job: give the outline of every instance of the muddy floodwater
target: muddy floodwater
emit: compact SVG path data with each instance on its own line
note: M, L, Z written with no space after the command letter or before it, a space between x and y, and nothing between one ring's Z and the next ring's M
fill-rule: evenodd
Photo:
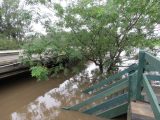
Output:
M92 116L78 112L72 111L68 111L61 109L62 107L69 106L76 104L86 99L91 95L82 94L80 87L84 83L84 74L87 76L91 77L91 70L96 68L92 65L89 65L87 69L82 72L85 74L81 73L73 76L67 77L63 75L59 75L59 77L55 78L51 78L50 80L46 81L38 82L34 79L30 77L28 77L30 73L27 73L12 77L0 80L0 120L107 120L107 119L95 117L96 116ZM126 120L125 116L120 117L122 118L116 118L119 120ZM88 71L87 75L84 72Z

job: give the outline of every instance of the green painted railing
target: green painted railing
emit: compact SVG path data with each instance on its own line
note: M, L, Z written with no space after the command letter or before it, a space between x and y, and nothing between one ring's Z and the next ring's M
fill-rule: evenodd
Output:
M103 110L101 109L112 108L112 106L116 106L127 101L128 99L128 93L123 93L125 94L119 95L113 98L98 105L92 107L82 112L85 113L89 114L93 114L98 113L96 112Z
M123 75L132 71L138 70L136 69L138 68L137 64L134 64L132 65L128 68L114 75L113 75L106 79L101 81L101 82L98 83L84 90L83 92L86 93L92 92L97 89L104 86L105 85L106 85L113 81L122 77L122 75Z
M132 65L128 68L116 74L111 76L104 80L103 80L96 84L88 88L83 91L85 93L90 93L88 92L94 93L93 96L86 100L80 103L70 107L66 107L63 109L72 110L81 110L81 108L85 107L95 102L100 100L104 100L103 102L91 107L81 111L84 113L91 114L93 114L102 117L111 118L116 117L125 113L127 113L129 103L133 100L143 100L144 98L141 93L142 93L142 89L144 88L147 94L156 120L160 120L160 109L158 101L154 92L150 84L150 81L155 80L160 81L160 75L151 75L146 73L149 71L160 71L160 60L146 52L142 51L140 51L139 56L139 64L134 64ZM115 95L115 93L117 94L118 92L118 95L110 98L111 95ZM123 74L124 75L127 74L127 77L126 77L122 79ZM122 92L122 90L126 90L127 87L128 91ZM103 99L107 97L107 100Z
M155 93L154 92L150 83L150 81L154 80L159 81L160 81L160 76L158 75L150 75L149 72L160 72L160 59L159 59L152 55L146 52L142 51L140 51L139 56L139 63L138 68L137 79L135 80L136 79L131 79L132 82L133 80L136 84L136 87L130 91L132 94L134 96L129 96L133 98L131 99L135 99L138 100L142 98L142 94L141 94L143 87L149 99L150 104L154 114L156 120L160 120L160 107ZM135 90L136 88L136 92L131 92L134 91ZM130 86L134 86L132 85L134 84L130 85Z
M129 73L133 73L132 72L137 70L138 66L137 64L133 64L128 68L106 79L90 87L83 91L85 93L93 92L94 94L93 96L86 100L80 103L70 107L66 107L62 109L71 110L81 110L81 108L86 107L86 106L91 104L96 101L104 99L104 101L103 102L82 111L84 113L97 115L96 116L104 117L108 116L107 118L110 118L115 117L118 115L120 115L126 113L128 109L129 108L125 106L128 106L128 92L121 92L121 91L128 88L129 82ZM109 97L114 94L120 92L121 93L117 95L119 96L110 97L112 98L106 100L103 98ZM122 76L125 75L128 76L122 79ZM116 111L120 109L122 109L120 108L124 108L119 112ZM108 115L109 113L109 116Z

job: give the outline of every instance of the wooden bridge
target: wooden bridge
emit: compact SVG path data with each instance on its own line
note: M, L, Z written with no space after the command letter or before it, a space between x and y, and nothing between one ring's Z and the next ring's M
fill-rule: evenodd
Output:
M157 58L146 52L142 51L140 51L139 56L139 61L138 65L136 64L131 65L130 67L110 77L105 79L94 85L88 88L83 91L85 93L91 93L92 97L80 103L70 107L66 107L63 109L70 110L80 111L87 114L94 115L101 117L110 118L114 118L116 117L127 113L127 120L160 120L160 108L159 103L157 97L158 94L155 93L154 88L151 83L154 81L160 81L160 60Z
M3 78L14 75L28 71L25 66L23 66L19 60L19 54L20 50L8 50L6 51L0 51L0 79Z

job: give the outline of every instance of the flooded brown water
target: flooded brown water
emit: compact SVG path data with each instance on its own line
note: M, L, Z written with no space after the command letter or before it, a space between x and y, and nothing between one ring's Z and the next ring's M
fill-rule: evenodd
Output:
M0 81L0 120L54 120L108 120L103 118L98 118L94 116L83 114L79 112L62 110L61 107L70 106L76 104L85 99L89 98L89 96L82 93L79 89L79 83L81 83L80 77L78 76L69 79L62 75L61 75L57 78L53 78L47 81L38 82L34 79L30 77L25 77L29 75L27 74L23 74L18 76L1 80ZM125 116L120 117L122 118L116 118L119 120L126 120Z
M64 76L62 76L59 78L53 80L38 82L34 79L30 77L26 77L29 75L21 74L23 75L19 75L18 78L12 77L1 80L0 81L0 120L8 120L10 116L11 113L19 109L25 105L29 104L30 102L34 100L39 96L43 95L46 92L56 87L66 79Z

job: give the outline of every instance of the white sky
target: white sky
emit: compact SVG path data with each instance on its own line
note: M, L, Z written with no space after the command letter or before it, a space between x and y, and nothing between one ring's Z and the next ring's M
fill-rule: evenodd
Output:
M53 24L55 20L56 22L58 19L59 18L55 17L54 12L52 8L54 7L50 5L47 6L49 6L48 8L45 6L40 4L36 5L34 5L26 6L24 3L25 0L21 0L20 5L21 7L19 8L24 8L24 9L32 11L33 16L33 20L30 27L32 28L32 32L33 30L34 32L27 33L27 35L34 34L36 32L37 33L43 34L45 35L47 34L45 29L41 23L43 23L47 20L50 20L51 24ZM74 2L76 2L76 0L50 0L55 3L59 3L64 7L66 7L69 3ZM160 37L160 24L158 24L157 26L156 24L155 31L154 33L156 33L154 34ZM0 4L2 1L4 0L0 0ZM104 1L102 0L101 0L102 2ZM41 16L41 18L38 17ZM41 20L40 21L40 22L37 21ZM38 13L39 15L36 14Z
M52 23L50 24L55 23L53 22L59 20L57 19L59 18L55 17L54 12L52 8L54 7L50 5L48 5L48 9L46 6L40 4L36 5L31 5L27 6L29 5L26 6L24 3L25 0L21 0L20 6L23 8L25 8L27 10L32 11L33 19L32 23L31 24L32 29L34 32L31 32L26 34L26 35L30 35L35 33L35 32L38 33L45 35L47 34L45 29L42 24L46 23L44 22L48 20ZM51 0L55 2L53 3L59 3L64 7L65 7L73 0ZM38 17L41 16L41 18Z
M155 32L154 32L156 36L160 37L160 24L157 24L155 27Z
M52 23L55 23L53 22L58 20L59 19L55 17L53 9L52 10L47 8L46 6L42 5L35 5L37 6L28 7L28 8L38 12L38 14L39 12L41 16L45 16L47 14ZM32 25L33 29L35 32L45 34L43 35L47 34L45 30L41 24L42 23L37 23L33 22ZM69 3L74 2L76 2L76 0L52 0L52 2L61 4L63 7L66 7ZM155 32L154 32L156 36L160 37L160 24L156 24L158 25L155 25ZM41 20L43 23L47 18L47 17ZM105 1L101 0L102 3L106 1L104 0ZM38 16L34 16L35 18Z

